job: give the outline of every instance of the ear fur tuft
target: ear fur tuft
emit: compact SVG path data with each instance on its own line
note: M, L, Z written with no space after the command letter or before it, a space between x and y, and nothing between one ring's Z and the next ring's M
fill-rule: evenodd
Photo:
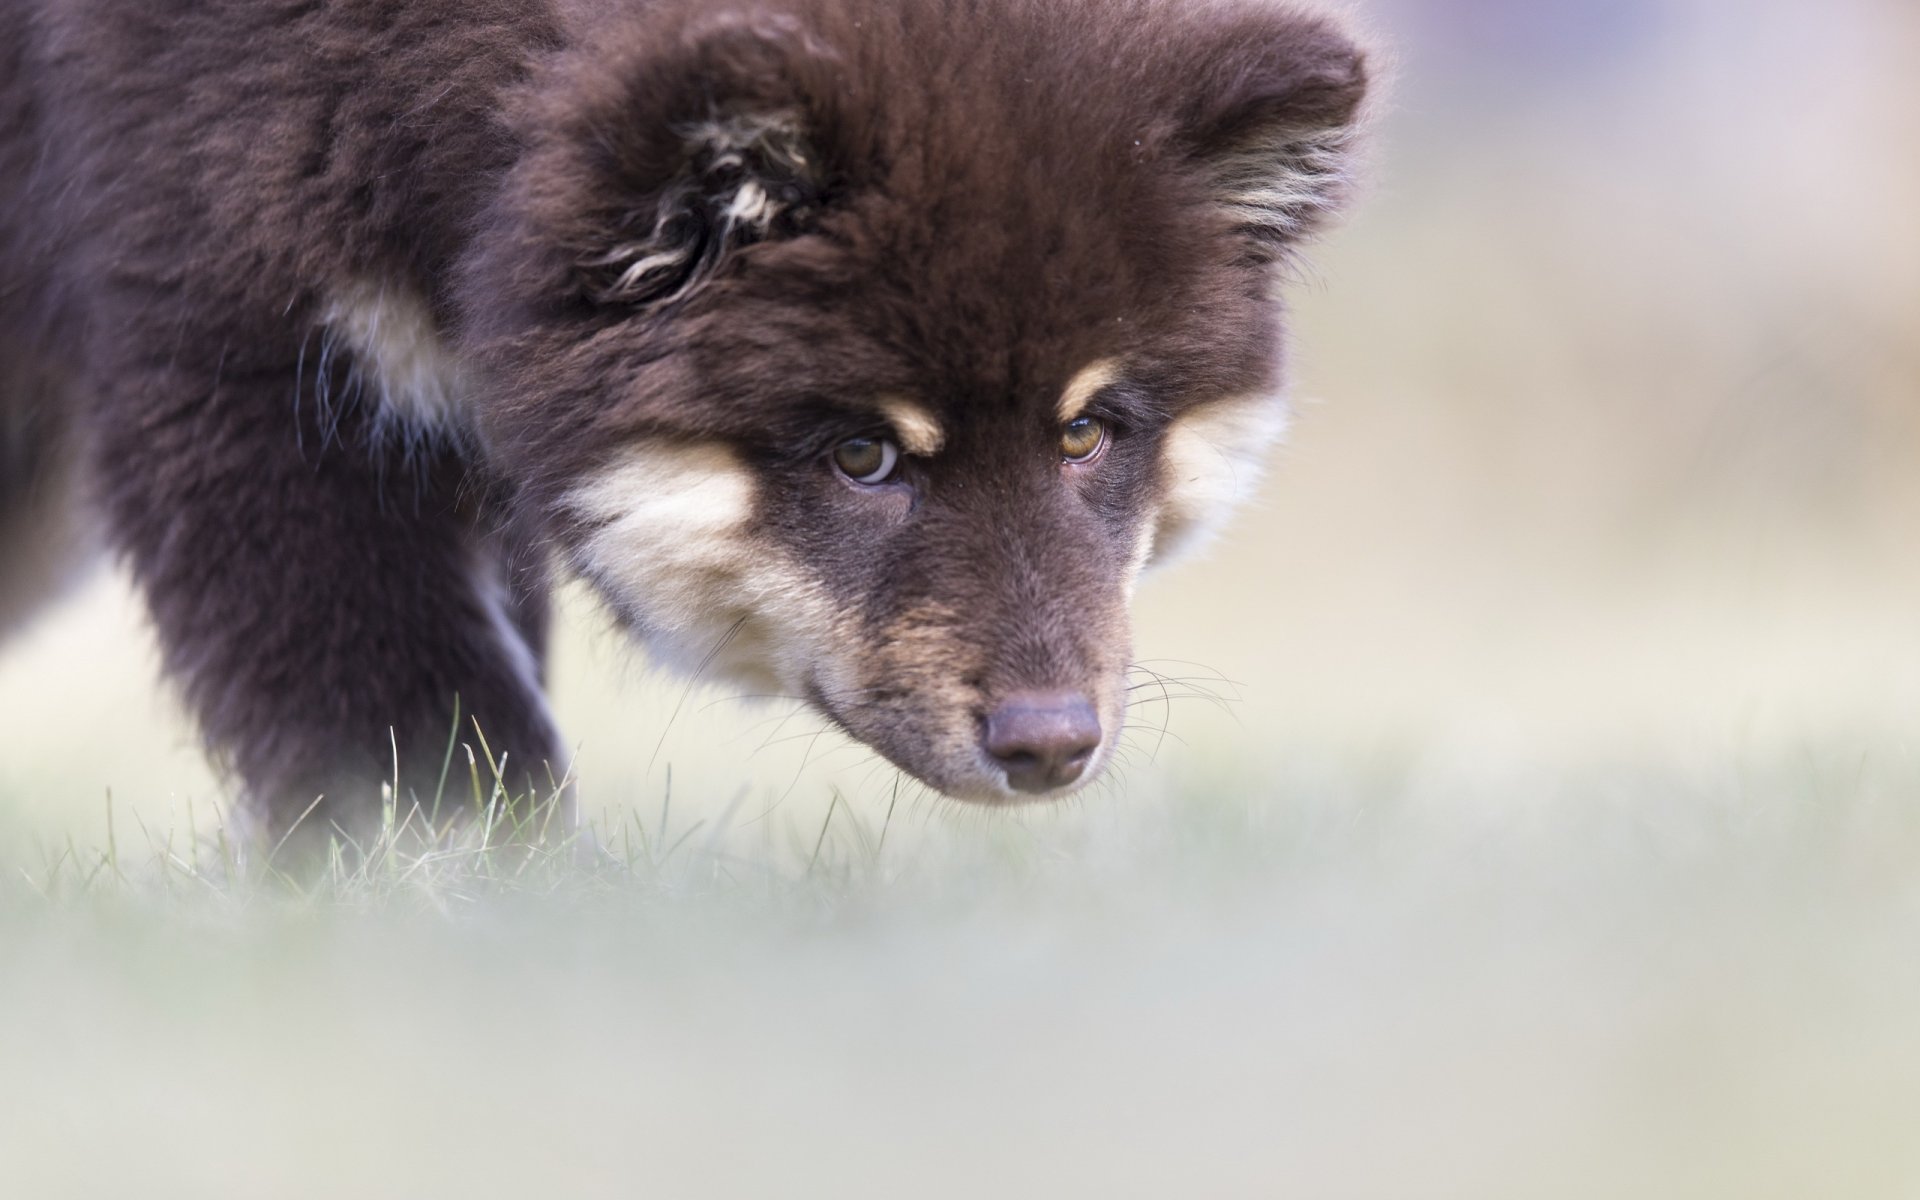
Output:
M681 169L646 209L626 215L612 245L580 262L592 298L605 304L650 305L677 300L709 276L729 252L765 239L795 235L806 227L821 197L822 183L817 159L794 111L769 113L716 115L678 129L685 149Z

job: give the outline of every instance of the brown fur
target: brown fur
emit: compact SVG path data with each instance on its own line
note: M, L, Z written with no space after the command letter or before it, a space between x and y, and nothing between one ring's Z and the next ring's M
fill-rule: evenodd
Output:
M339 804L385 772L390 736L436 766L455 700L529 771L558 751L537 683L549 558L586 572L646 639L649 598L606 566L618 517L581 502L635 447L712 448L750 480L749 513L726 533L755 554L703 561L728 638L762 649L776 677L906 769L955 795L1002 796L974 742L985 710L1020 689L1079 689L1117 726L1132 574L1172 487L1161 444L1186 414L1278 388L1274 266L1336 207L1365 71L1351 43L1325 21L1256 0L786 0L518 3L490 0L0 0L1 331L77 386L64 418L80 431L111 538L146 591L173 675L255 799L281 824L324 791ZM857 488L826 466L841 439L888 435L888 402L917 405L942 436L883 487ZM1065 467L1057 457L1059 404L1072 379L1108 359L1114 381L1083 400L1113 431L1098 463ZM445 425L399 419L391 381L444 357L461 362L458 414ZM398 345L380 362L378 315L419 305L432 346Z
M34 358L0 349L0 425L0 565L0 637L17 627L75 579L89 558L94 538L76 501L78 489L76 452L69 429L59 416L62 382L46 373Z

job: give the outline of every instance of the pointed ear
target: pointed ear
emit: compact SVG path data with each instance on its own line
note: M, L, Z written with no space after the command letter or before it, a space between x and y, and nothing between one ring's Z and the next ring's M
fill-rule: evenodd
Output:
M1364 54L1350 39L1325 20L1268 10L1242 13L1215 31L1183 121L1190 147L1202 163L1220 209L1247 242L1252 260L1270 263L1313 234L1343 207L1349 191L1360 115L1369 82Z
M822 94L821 83L838 66L833 55L788 20L724 16L684 30L658 54L627 64L620 108L597 133L600 203L576 262L581 289L599 304L645 307L679 300L712 276L732 254L757 242L798 236L813 225L834 183L822 130L828 116L813 98Z

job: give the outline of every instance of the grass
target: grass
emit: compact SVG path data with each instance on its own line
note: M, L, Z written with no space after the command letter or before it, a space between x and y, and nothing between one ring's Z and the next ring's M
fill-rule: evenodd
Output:
M667 799L574 840L535 849L485 823L425 839L391 817L380 836L305 880L250 865L217 830L189 838L116 822L105 847L53 846L9 872L0 910L0 1186L8 1195L908 1195L1715 1196L1898 1196L1920 1173L1908 1132L1920 1109L1920 789L1910 763L1848 752L1721 770L1587 767L1520 778L1452 778L1414 760L1231 779L988 822L886 813L885 797L829 798L824 821L683 822Z

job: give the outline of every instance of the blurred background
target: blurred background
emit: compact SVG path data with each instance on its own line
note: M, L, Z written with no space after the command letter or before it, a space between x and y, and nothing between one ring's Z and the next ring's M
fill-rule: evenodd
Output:
M1367 199L1292 290L1298 425L1259 502L1203 560L1145 584L1137 650L1181 698L1137 709L1124 770L1071 806L990 816L904 794L883 846L893 775L807 718L653 676L582 597L571 599L555 661L556 709L577 746L586 803L631 865L625 886L565 885L529 904L477 904L481 881L360 883L302 904L193 873L187 827L209 828L223 795L156 672L139 608L109 567L0 656L0 1193L28 1196L386 1194L1072 1196L1912 1198L1920 1172L1920 476L1920 10L1911 0L1371 0L1354 11L1393 59ZM103 857L110 788L125 869Z
M1256 777L1277 763L1394 761L1430 769L1576 767L1625 761L1761 766L1807 753L1911 756L1920 701L1920 85L1920 10L1905 0L1376 0L1355 10L1390 62L1368 197L1292 291L1299 424L1259 503L1204 560L1150 580L1139 603L1138 656L1169 676L1209 679L1234 705L1187 699L1142 712L1131 767L1091 805L1162 785ZM104 567L75 599L0 650L0 810L38 833L97 835L105 791L146 814L211 813L221 794L156 672L140 614L117 573ZM655 676L577 596L559 642L554 688L592 808L652 802L671 768L686 805L789 799L803 812L838 788L860 804L890 795L892 776L805 715L757 707Z

